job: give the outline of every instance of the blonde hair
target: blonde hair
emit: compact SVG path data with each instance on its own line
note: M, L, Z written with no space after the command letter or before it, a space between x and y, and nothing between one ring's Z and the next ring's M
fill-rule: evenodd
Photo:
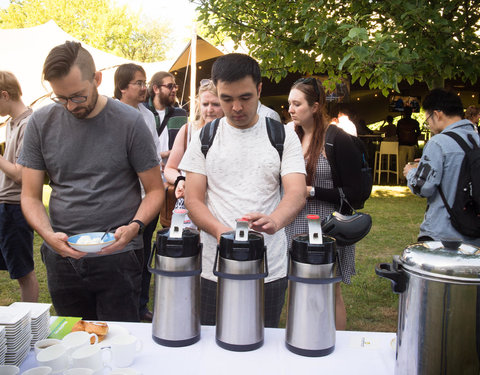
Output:
M193 129L197 130L203 127L205 123L203 119L201 119L201 109L200 96L205 92L209 92L217 97L218 97L217 89L215 85L211 79L205 80L201 80L196 99L196 107L195 120L193 123Z
M10 99L14 101L18 101L22 95L22 91L19 83L17 79L13 73L6 71L0 71L0 91L6 91L9 95Z

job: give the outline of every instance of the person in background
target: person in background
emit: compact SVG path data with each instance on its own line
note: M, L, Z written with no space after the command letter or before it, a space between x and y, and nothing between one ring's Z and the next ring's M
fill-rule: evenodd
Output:
M148 88L148 98L144 105L152 112L155 118L157 133L159 137L162 151L161 154L163 166L166 164L176 136L179 130L187 121L187 114L185 110L174 106L176 101L176 95L178 88L173 75L168 72L161 71L154 74L151 79Z
M203 247L203 269L201 281L201 320L203 325L214 325L216 320L216 303L217 281L212 271L217 245L221 235L235 227L236 219L247 218L251 229L263 233L268 253L269 272L264 285L265 327L277 327L285 300L286 287L287 245L284 228L298 213L305 203L305 168L299 141L291 128L285 127L285 137L283 155L281 161L277 149L270 144L265 118L256 114L262 86L259 64L252 58L242 54L226 54L217 59L212 68L212 78L216 86L222 109L225 115L220 121L214 140L206 156L202 152L199 131L193 138L178 168L186 172L185 203L192 221L200 228ZM281 195L280 184L283 190Z
M357 130L357 134L360 135L368 135L373 134L373 131L367 127L366 122L364 119L359 119L357 123L355 125Z
M412 118L412 109L408 106L404 106L404 117L397 122L397 134L399 145L398 153L399 163L398 161L399 171L403 171L404 167L409 161L413 161L415 157L415 149L418 144L417 140L421 133L418 121ZM406 180L401 178L400 182L404 184Z
M159 139L156 130L155 118L151 111L141 104L145 101L147 92L146 75L144 69L139 65L130 63L121 65L117 69L114 76L114 96L122 102L136 109L141 113L154 141L158 157L161 158L161 151ZM152 312L148 310L149 293L150 287L151 273L148 271L147 264L150 257L152 245L152 238L158 222L158 214L151 222L146 225L143 235L144 263L143 268L139 311L141 320L151 322L153 318ZM143 199L145 195L145 191L141 185L142 195ZM161 175L160 167L158 171Z
M11 279L16 279L20 287L21 300L25 302L37 302L39 293L39 287L34 268L33 249L33 231L25 219L21 211L20 200L22 180L22 165L17 163L22 146L25 128L32 113L32 109L26 107L21 98L22 92L20 85L16 77L11 72L0 71L0 116L10 116L5 126L6 130L6 145L4 155L0 155L0 270L8 270Z
M418 237L418 241L439 241L445 239L460 239L465 243L469 243L480 247L480 238L470 238L458 232L451 223L449 214L439 192L440 186L448 203L452 207L455 197L459 173L465 154L463 150L453 138L441 133L448 132L454 132L463 138L471 148L468 137L472 136L474 141L479 145L480 137L474 129L470 120L463 119L463 106L461 100L455 93L442 89L434 89L424 98L423 105L426 115L426 124L433 135L426 145L419 163L406 165L403 171L408 186L413 193L427 199L427 207Z
M340 196L338 188L334 186L330 164L325 153L325 140L328 127L333 125L329 125L325 110L325 92L320 81L313 78L304 78L295 82L290 91L289 98L289 110L294 124L295 130L301 142L307 172L306 191L308 198L305 205L293 222L286 227L287 240L290 245L294 235L308 232L308 226L306 216L310 214L318 214L322 220L334 211L339 210ZM336 149L335 154L339 177L343 184L342 188L348 200L357 193L360 177L360 162L351 151L356 148L351 138L345 131L339 131L335 138ZM349 246L337 246L342 273L343 282L349 284L351 280L351 276L355 275L355 245ZM346 310L341 291L340 282L335 285L335 297L336 327L340 330L346 329Z
M125 321L139 321L139 299L143 261L143 246L142 235L145 227L158 213L164 200L164 192L155 145L139 111L97 93L103 75L96 70L92 56L80 43L68 41L50 50L43 67L43 79L49 82L53 92L51 98L55 103L41 108L32 114L25 132L23 147L18 163L23 165L21 202L22 210L28 222L44 240L40 250L47 271L48 287L56 313L61 316L75 316L90 320ZM75 250L68 245L68 237L73 234L114 230L115 242L93 255ZM48 215L41 199L45 174L49 175L51 190ZM145 198L141 198L140 181L145 189Z
M395 125L393 123L393 118L391 115L387 115L386 119L380 128L380 132L384 133L384 140L387 141L396 141L398 140L397 135L397 129Z
M340 109L338 113L337 120L334 124L343 130L347 133L354 136L357 136L357 129L354 123L350 120L347 110L343 109Z
M257 113L259 116L272 118L273 119L279 122L281 122L281 120L280 116L275 110L264 105L259 101L258 102Z
M178 168L181 160L194 133L200 129L206 124L217 118L222 118L224 114L219 101L216 88L212 80L208 79L203 79L200 83L197 96L198 106L197 117L196 121L183 125L177 136L164 172L165 177L168 182L175 185L175 194L177 199L184 197L185 177Z
M480 130L478 122L479 122L480 116L480 108L472 105L467 108L465 112L465 119L466 119L470 120L475 126L476 131L477 129L477 133Z

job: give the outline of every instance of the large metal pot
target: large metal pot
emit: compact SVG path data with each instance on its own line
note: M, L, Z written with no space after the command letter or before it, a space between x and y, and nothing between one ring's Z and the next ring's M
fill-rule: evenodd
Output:
M397 349L395 371L396 375L432 374L457 375L480 374L480 249L457 241L430 241L411 245L406 248L401 256L394 256L393 263L378 264L375 270L378 275L391 280L393 292L400 293L397 338Z

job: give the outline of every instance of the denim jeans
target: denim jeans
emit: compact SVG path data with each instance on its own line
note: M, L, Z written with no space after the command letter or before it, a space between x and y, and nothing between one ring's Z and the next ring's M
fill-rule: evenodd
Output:
M141 286L141 279L143 264L143 249L98 257L85 257L79 260L68 257L64 258L43 244L41 248L42 259L47 269L48 286L54 307L57 315L79 317L90 320L127 321L139 321L139 297Z

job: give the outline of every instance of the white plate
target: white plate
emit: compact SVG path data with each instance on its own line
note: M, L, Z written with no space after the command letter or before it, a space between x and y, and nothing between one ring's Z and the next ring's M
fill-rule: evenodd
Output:
M21 307L27 308L30 310L31 314L31 319L34 320L40 317L40 316L48 311L52 305L48 303L44 303L22 302L15 302L10 305L12 307Z
M106 347L111 346L113 336L114 337L120 335L129 334L129 331L125 328L119 325L109 323L108 326L109 326L109 330L105 338L102 342L99 343L100 347Z

